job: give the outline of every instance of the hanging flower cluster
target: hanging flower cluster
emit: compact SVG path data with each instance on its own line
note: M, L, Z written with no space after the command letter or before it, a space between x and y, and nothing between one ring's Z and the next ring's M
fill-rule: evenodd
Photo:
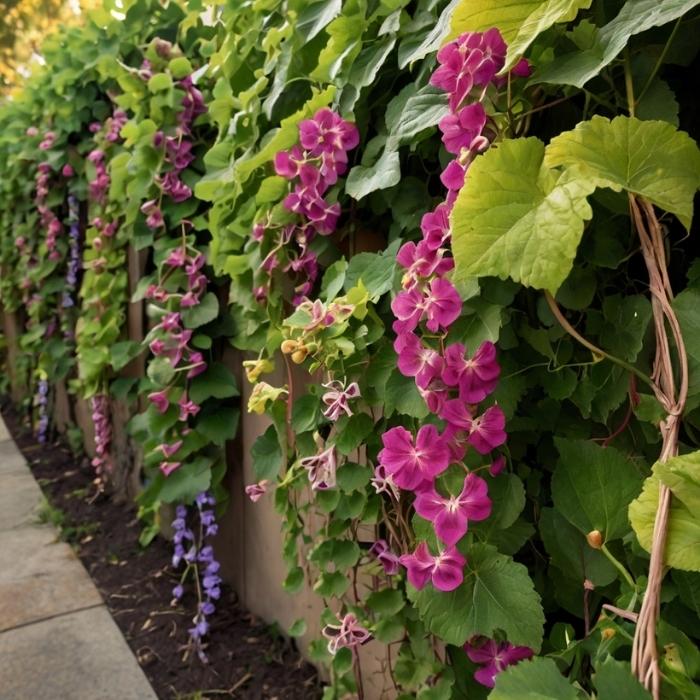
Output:
M68 194L69 253L65 282L66 282L62 298L62 308L70 308L75 306L75 300L74 296L77 287L78 277L81 267L81 254L80 237L79 214L79 203L77 198L72 194Z
M220 585L222 580L219 575L220 563L215 559L213 548L205 543L206 538L217 534L218 529L213 508L215 504L214 498L206 492L201 492L195 499L197 518L195 529L189 527L187 522L188 510L185 505L177 505L176 518L172 524L174 531L174 552L171 563L175 569L184 563L185 567L179 582L173 589L173 604L181 600L184 594L184 584L191 574L196 580L195 590L198 598L197 611L192 621L194 625L188 630L191 645L202 662L207 662L203 640L209 630L209 618L215 611L215 601L219 599L221 594Z
M91 199L97 203L104 204L107 191L110 184L110 179L106 163L106 153L104 149L98 148L91 151L88 156L88 160L95 166L95 175L88 185ZM102 132L104 140L109 144L117 143L120 139L121 130L128 120L128 116L123 110L115 109L111 117L106 120L104 125L99 122L93 122L90 126L90 131L95 134ZM114 231L112 232L105 235L113 235ZM98 229L103 227L95 225Z
M46 443L48 436L49 421L48 406L48 397L49 387L47 378L40 378L37 384L37 392L35 396L35 404L37 407L38 419L36 433L38 442L42 444Z
M434 555L426 542L420 542L414 553L400 557L411 583L420 590L429 580L437 590L450 591L461 585L466 560L456 546L468 530L469 522L488 519L492 506L485 479L468 470L459 494L444 494L435 481L451 464L463 462L469 448L487 456L506 441L505 416L497 404L480 411L477 406L495 390L500 372L494 344L485 342L471 353L460 343L445 344L448 330L461 314L462 304L458 293L447 277L454 264L450 254L449 215L471 161L488 147L497 134L482 105L488 88L503 84L497 74L505 64L506 46L496 29L483 33L466 34L442 48L438 54L439 66L429 81L448 93L450 112L439 124L445 149L455 156L440 177L448 191L446 200L421 220L422 241L403 244L396 258L405 270L401 291L393 301L395 343L400 373L415 378L416 385L430 411L445 421L442 432L433 424L422 426L415 436L403 427L392 428L383 435L379 461L384 480L388 474L397 487L415 492L414 508L419 515L432 523L442 548ZM520 63L513 72L517 75L527 74L527 64ZM494 464L493 474L503 468L500 461Z
M140 210L146 217L146 225L152 229L159 229L165 225L161 205L162 197L167 196L177 203L184 202L192 196L191 188L182 181L181 174L190 164L195 157L192 153L191 128L195 119L206 111L202 94L194 85L189 75L178 82L179 87L185 92L177 118L177 124L174 135L165 135L163 131L159 131L154 134L153 143L155 147L163 150L164 160L170 167L168 171L157 176L156 181L161 193L158 198L145 201Z
M328 108L322 108L311 118L299 123L299 144L276 154L274 164L276 173L292 183L293 189L284 200L284 207L298 217L297 221L279 226L273 223L269 217L254 224L252 235L255 241L262 243L268 230L274 233L274 241L259 266L266 280L256 287L255 295L258 300L265 300L269 294L271 273L280 266L284 272L296 273L299 283L295 286L293 302L297 306L310 294L318 275L318 259L310 246L316 235L328 236L335 230L341 212L340 203L330 203L324 196L347 170L349 151L359 144L359 133L355 125L345 120ZM286 247L293 243L295 247L293 251Z
M112 433L109 406L109 400L107 396L103 394L92 396L91 401L92 417L95 433L95 456L92 460L92 465L95 469L101 484L103 482L106 474L112 471L112 460L110 452L110 448Z
M146 294L147 298L167 305L160 321L151 332L153 338L149 344L149 348L154 357L164 359L174 371L173 379L164 387L149 394L148 398L159 412L166 413L172 400L177 400L180 422L187 424L189 417L197 415L201 406L188 398L187 390L178 383L178 378L184 374L187 381L206 371L207 365L201 352L191 347L192 331L183 327L181 312L186 309L198 305L206 289L207 279L201 270L205 263L205 256L183 241L182 246L174 248L168 255L164 263L166 269L157 285L150 285ZM172 458L183 444L182 439L175 438L158 446L163 458L159 468L166 477L181 466L181 462ZM186 281L186 292L168 291L168 280L177 270ZM174 429L174 434L186 434L186 430ZM179 310L172 310L175 305Z
M49 162L43 162L38 165L36 179L36 189L35 202L42 226L46 232L46 244L49 260L56 261L61 260L61 254L57 247L58 236L62 230L61 222L51 208L47 205L46 201L49 193L52 170ZM48 131L39 147L42 148L42 144L50 144L45 147L50 148L53 143L53 138L47 142L47 136L54 133Z

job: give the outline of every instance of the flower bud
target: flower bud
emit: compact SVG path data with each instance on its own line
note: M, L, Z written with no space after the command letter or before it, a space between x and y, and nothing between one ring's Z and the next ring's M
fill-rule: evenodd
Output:
M281 346L281 350L284 354L288 354L292 353L296 351L298 347L298 341L289 339L282 342Z
M603 538L602 533L598 530L593 530L586 535L587 541L590 547L596 549L601 549L603 542Z
M302 347L296 351L291 355L292 361L296 364L301 364L305 360L308 353L306 347Z
M601 635L603 639L604 640L608 640L615 636L616 632L614 628L605 628L604 630L603 628Z

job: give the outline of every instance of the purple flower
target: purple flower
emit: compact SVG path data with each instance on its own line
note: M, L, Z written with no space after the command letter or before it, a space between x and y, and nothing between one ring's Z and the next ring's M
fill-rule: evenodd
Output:
M434 249L438 249L450 238L449 215L449 208L443 203L436 207L434 211L426 213L421 220L421 228L423 235L423 239L430 248Z
M400 562L407 570L408 581L419 591L430 581L437 590L448 592L457 588L463 582L463 568L466 563L466 559L454 546L448 547L437 555L431 555L426 542L421 542L413 554L401 555Z
M505 416L502 410L499 406L495 405L490 407L481 415L472 419L468 441L480 454L486 454L495 448L505 443L507 436L505 432Z
M388 544L385 540L382 539L375 542L370 549L370 553L377 558L387 575L395 575L399 573L400 566L399 557L392 552Z
M494 688L496 676L508 666L516 664L521 661L533 657L533 650L524 646L514 646L507 642L498 643L494 640L488 640L483 637L478 637L463 645L467 655L471 661L482 666L474 675L475 680L486 687Z
M187 394L183 393L178 403L180 409L179 420L183 422L187 421L189 416L195 416L200 410L200 406L187 398Z
M448 152L459 155L463 149L472 150L483 150L483 140L481 134L487 120L485 111L481 102L475 102L462 108L458 113L446 115L439 123L439 128L443 133L442 140Z
M270 483L268 479L264 479L256 483L245 486L245 493L250 499L253 503L257 502L267 491L268 486Z
M318 156L324 153L333 153L339 151L347 151L356 147L359 142L359 133L355 125L344 120L338 115L328 108L321 108L312 119L302 121L299 126L300 141L302 146L314 156Z
M417 386L423 389L427 388L431 382L442 374L444 364L442 356L431 348L424 346L420 338L411 332L398 335L394 343L394 348L398 356L398 369L404 376L415 377Z
M392 476L395 483L400 487L407 490L415 490L430 482L449 466L449 452L444 440L433 425L421 426L416 436L415 445L411 433L403 427L394 427L382 435L383 448L378 455L379 462Z
M470 359L463 344L457 343L448 346L445 351L445 365L442 378L446 385L452 387L458 386L460 397L465 402L475 404L480 402L495 390L500 373L500 368L496 360L496 346L492 343L485 340Z
M400 492L398 487L394 481L392 475L388 473L386 467L380 464L375 467L374 475L371 481L376 493L388 493L394 500L398 501L400 496Z
M334 422L343 414L350 416L354 414L349 406L349 400L360 397L360 392L358 384L354 382L345 387L340 381L331 381L321 386L329 390L322 397L322 401L326 404L327 408L322 414Z
M164 413L168 410L169 402L166 389L156 392L149 393L147 397L153 404L160 413Z
M488 486L484 479L470 472L465 478L462 490L459 495L446 497L436 491L434 485L419 491L414 502L414 508L419 515L433 523L437 535L446 545L455 545L467 533L469 520L478 521L486 519L491 513L492 503L488 495Z

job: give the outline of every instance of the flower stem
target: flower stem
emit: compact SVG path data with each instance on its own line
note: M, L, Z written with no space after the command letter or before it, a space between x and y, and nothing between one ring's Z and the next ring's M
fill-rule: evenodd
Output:
M613 565L621 574L630 587L632 588L635 594L634 601L636 601L637 585L631 575L618 559L609 551L605 544L600 546L600 550Z

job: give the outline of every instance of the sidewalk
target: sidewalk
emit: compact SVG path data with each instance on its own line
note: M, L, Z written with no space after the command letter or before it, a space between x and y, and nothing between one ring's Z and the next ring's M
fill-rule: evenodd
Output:
M42 498L41 491L0 417L0 660L0 697L4 700L157 700L155 694L90 578L69 545L57 540L57 532L52 526L36 524L36 509Z

